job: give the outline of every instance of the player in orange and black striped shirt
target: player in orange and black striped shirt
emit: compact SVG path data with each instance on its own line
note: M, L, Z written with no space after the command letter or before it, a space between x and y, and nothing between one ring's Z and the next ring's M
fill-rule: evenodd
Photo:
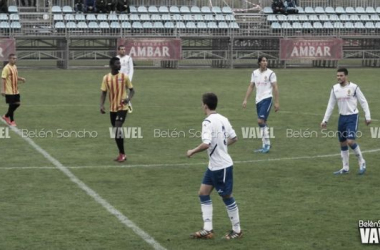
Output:
M10 62L3 68L2 75L2 80L1 93L6 99L6 103L9 104L8 112L2 117L8 124L12 126L16 126L14 119L14 113L16 109L20 106L20 95L18 89L18 81L25 82L25 78L19 77L16 65L17 58L15 54L10 54L8 58Z
M105 112L104 103L108 92L109 96L110 106L110 117L112 126L116 128L115 133L115 138L119 151L119 157L114 161L122 162L126 160L126 157L124 149L124 140L123 136L122 127L128 112L129 108L128 103L132 98L135 92L132 84L128 76L124 74L119 72L121 67L120 60L118 57L113 57L110 61L111 72L103 77L101 88L102 91L100 103L100 111L103 115Z

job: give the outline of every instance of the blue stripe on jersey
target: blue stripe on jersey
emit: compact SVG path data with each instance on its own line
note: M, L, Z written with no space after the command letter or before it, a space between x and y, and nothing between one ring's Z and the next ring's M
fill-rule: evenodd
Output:
M211 123L211 121L207 119L203 120L206 121L210 123Z
M211 157L215 150L217 146L217 143L211 152L209 156Z

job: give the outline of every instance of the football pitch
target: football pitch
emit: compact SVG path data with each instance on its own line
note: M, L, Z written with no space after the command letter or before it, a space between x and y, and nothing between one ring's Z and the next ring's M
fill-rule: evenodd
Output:
M337 106L325 132L318 128L324 115L332 85L336 82L336 69L276 69L280 93L280 112L271 111L268 124L273 130L272 149L268 154L252 153L262 145L254 130L257 126L254 93L249 100L247 110L241 106L250 78L252 69L148 70L136 69L133 82L136 93L133 100L133 113L128 115L124 125L131 133L125 144L128 161L122 164L113 161L118 152L114 139L110 138L110 123L107 100L107 114L102 115L99 111L101 77L109 72L107 68L96 70L35 70L19 69L19 76L27 78L27 83L20 86L22 106L15 113L18 130L10 130L4 123L0 123L3 137L0 141L0 249L113 249L216 249L303 249L362 249L358 227L358 220L379 221L380 206L377 190L380 178L380 113L378 69L349 69L349 79L360 86L369 103L373 122L370 126L364 126L364 113L360 107L360 137L357 141L367 162L367 172L362 176L357 175L358 165L356 158L350 149L350 175L334 176L333 172L341 168L340 147L334 132L337 127ZM202 228L203 222L197 193L208 161L207 155L204 151L188 159L185 152L201 143L199 133L204 116L201 107L201 95L206 92L214 92L219 96L218 112L229 118L238 136L239 141L228 149L234 161L234 196L239 207L243 238L226 242L222 237L231 227L224 204L217 194L213 192L215 240L191 240L188 235ZM0 105L1 116L8 109L3 99ZM369 250L379 246L364 246Z

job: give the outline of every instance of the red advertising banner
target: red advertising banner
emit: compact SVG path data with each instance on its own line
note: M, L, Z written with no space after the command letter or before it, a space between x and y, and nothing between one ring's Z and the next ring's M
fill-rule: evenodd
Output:
M308 59L317 60L338 60L342 59L343 55L343 39L332 39L280 39L280 60Z
M126 48L126 53L134 59L143 60L181 60L181 39L157 39L151 38L153 39L118 39L118 46L123 44Z
M15 41L14 39L10 39L4 38L6 39L0 39L0 61L7 61L8 59L9 54L15 53L16 52L15 49L16 49L15 45Z

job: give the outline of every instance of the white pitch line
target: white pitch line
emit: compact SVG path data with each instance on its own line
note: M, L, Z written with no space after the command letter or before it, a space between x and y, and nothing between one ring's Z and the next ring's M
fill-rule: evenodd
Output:
M161 250L167 250L156 241L151 236L141 229L132 221L115 208L108 202L97 193L78 178L66 167L60 163L60 162L39 146L31 139L27 137L23 137L21 132L18 128L14 127L10 127L12 131L16 133L33 147L37 151L40 153L57 168L65 174L70 180L76 184L90 196L98 203L103 206L106 210L117 218L123 224L131 229L146 242L151 245L154 249ZM4 123L6 122L2 119L0 119Z
M88 166L68 166L65 168L72 169L93 169L100 168L98 169L105 168L125 168L148 167L170 167L175 166L173 167L184 166L200 166L198 165L206 166L207 162L189 163L167 164L147 164L125 165L116 164L114 165L110 165ZM340 156L340 154L325 154L327 155L304 156L296 157L292 157L274 158L254 160L238 161L234 161L234 164L246 163L263 162L281 161L296 160L309 159L324 158ZM57 169L54 167L43 166L39 167L38 166L34 167L10 167L0 168L0 170L8 170L29 169ZM366 150L362 151L363 154L370 153L379 152L380 148L376 149Z

